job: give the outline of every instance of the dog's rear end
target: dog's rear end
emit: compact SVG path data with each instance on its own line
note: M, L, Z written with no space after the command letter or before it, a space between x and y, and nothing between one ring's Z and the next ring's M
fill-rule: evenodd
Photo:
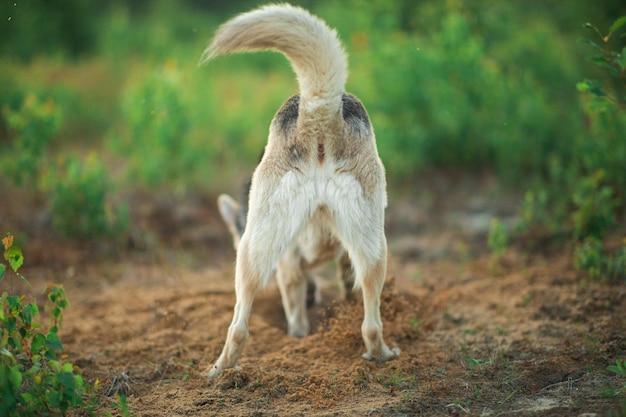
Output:
M380 295L385 278L387 249L384 231L384 211L386 204L386 188L384 170L377 153L374 134L366 110L357 98L344 92L347 75L347 59L335 32L322 21L302 9L286 5L270 5L236 17L220 28L204 56L205 60L225 53L270 49L282 52L289 60L298 78L300 93L285 102L272 121L265 153L252 178L245 230L238 245L235 282L237 300L233 318L222 353L208 374L215 377L222 369L234 367L248 338L248 320L255 293L267 283L273 268L296 246L296 239L312 220L328 230L348 252L354 268L355 285L363 290L364 318L361 329L367 352L362 356L371 360L387 360L399 353L398 349L390 350L383 340L380 312ZM288 308L302 308L300 301L306 297L306 279L297 273L292 276L277 276L287 316L301 317L298 311L289 312ZM303 323L290 323L290 327L298 328Z
M354 285L354 276L349 256L337 238L325 224L317 222L314 217L300 233L294 244L280 260L277 266L277 275L281 277L287 274L300 274L308 280L307 289L306 304L307 308L320 303L322 298L322 288L334 283L339 290L342 299L351 299ZM221 194L217 200L219 212L233 239L235 251L244 232L248 207L247 204L250 186L250 181L246 181L241 204L228 194ZM333 281L328 280L325 275L320 273L321 268L330 262L334 262L338 269ZM285 306L288 323L296 322L300 323L309 321L306 317L301 319L289 317L289 306ZM287 334L305 336L309 332L290 327ZM284 266L295 269L295 271L281 271ZM293 297L296 302L306 302L303 300L298 300ZM308 324L303 327L308 328Z

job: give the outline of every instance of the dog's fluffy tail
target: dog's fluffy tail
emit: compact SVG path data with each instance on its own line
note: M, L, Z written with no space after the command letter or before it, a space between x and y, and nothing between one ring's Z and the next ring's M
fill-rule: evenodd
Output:
M324 108L335 110L339 108L347 77L347 57L339 40L336 31L330 28L321 20L303 9L285 4L265 6L247 13L242 14L228 21L220 27L210 45L204 52L201 61L203 63L219 55L237 52L260 50L275 50L284 54L290 62L297 76L300 90L300 106L309 110Z

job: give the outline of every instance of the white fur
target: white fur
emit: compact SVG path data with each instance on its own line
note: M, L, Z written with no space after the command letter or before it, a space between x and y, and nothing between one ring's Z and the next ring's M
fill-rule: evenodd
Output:
M299 81L300 99L295 124L286 125L279 113L271 123L268 142L264 155L252 178L246 227L237 246L235 288L237 297L233 318L222 353L207 374L212 378L226 368L234 367L248 338L248 320L256 292L266 284L275 268L291 336L308 335L309 327L305 309L306 278L302 268L303 259L312 264L325 257L316 252L324 242L340 241L349 254L355 272L355 285L363 291L364 318L361 328L367 351L363 356L367 359L384 361L400 354L398 349L389 349L383 340L380 313L380 295L385 278L387 249L384 231L384 212L386 201L384 169L377 153L373 131L362 105L356 98L351 99L353 108L343 108L344 90L347 74L347 59L335 31L303 9L286 5L270 5L236 17L223 25L203 55L204 61L224 53L264 49L281 51L291 63ZM340 255L343 249L337 245L334 253Z

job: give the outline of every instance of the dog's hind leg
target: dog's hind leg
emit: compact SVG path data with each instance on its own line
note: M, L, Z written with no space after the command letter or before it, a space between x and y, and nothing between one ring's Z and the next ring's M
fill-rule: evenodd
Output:
M254 299L256 294L261 287L264 280L259 273L259 269L254 267L250 259L247 241L241 240L237 254L235 282L236 301L234 309L234 315L229 328L225 344L222 353L214 365L208 372L208 377L215 377L224 369L234 367L242 352L249 335L248 326L249 317Z
M372 266L366 267L367 263L363 262L362 257L357 255L353 257L358 282L362 288L364 309L364 318L361 329L364 342L367 350L362 356L368 360L386 361L399 354L401 350L394 348L393 350L388 348L384 341L383 334L383 325L380 313L380 297L385 280L386 268L386 244L383 236L383 249L380 257Z
M342 297L347 300L351 300L355 297L353 295L354 283L355 285L354 270L348 252L344 252L341 256L338 261L338 281L340 282L341 288L340 289Z
M354 269L356 287L362 288L364 309L364 318L361 329L364 342L367 350L363 357L369 360L385 361L400 354L399 349L389 349L383 338L383 325L380 313L380 298L386 275L387 253L387 246L384 231L384 206L365 198L359 193L340 201L350 201L350 205L338 204L333 208L336 233L347 250ZM360 189L360 185L349 182L343 189L355 190Z
M281 258L277 266L276 276L280 291L283 305L288 326L288 335L294 337L304 337L308 335L309 331L309 323L306 310L307 287L308 281L301 267L301 257L296 246L289 249Z
M287 171L279 181L265 178L256 182L259 186L251 188L250 199L250 206L246 228L238 247L235 278L236 301L233 319L229 328L225 345L220 356L214 365L208 372L208 377L215 377L224 369L234 367L242 352L249 335L248 322L255 295L267 282L273 269L283 254L290 248L295 237L312 215L303 208L307 206L307 190L299 186L297 174ZM257 171L262 171L263 161ZM306 282L304 281L304 291L306 291ZM302 298L304 304L305 294Z

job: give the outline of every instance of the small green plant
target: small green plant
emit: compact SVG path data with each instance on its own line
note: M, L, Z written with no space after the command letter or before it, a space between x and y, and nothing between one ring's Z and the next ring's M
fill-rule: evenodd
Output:
M47 331L36 320L40 311L36 301L27 302L26 297L10 295L6 292L1 295L0 304L0 416L24 416L61 415L71 409L79 409L92 415L98 402L95 393L99 383L92 387L83 380L80 369L72 364L59 359L58 354L63 348L58 332L62 323L62 314L69 304L62 286L50 286L46 289L47 299L45 309L51 317ZM23 261L21 250L13 245L13 236L9 234L2 241L5 252L5 258L16 274ZM1 269L1 279L7 267Z
M482 369L486 364L487 366L490 362L488 360L478 359L471 357L466 357L465 360L469 369L473 371L477 369Z
M535 191L530 190L526 192L522 203L521 224L521 229L527 229L533 225L538 225L544 227L549 226L551 219L548 202L548 192L544 189L540 189Z
M581 168L587 173L594 173L601 170L605 173L603 182L611 187L616 200L623 203L626 192L626 177L624 173L624 160L626 156L626 143L623 136L626 124L626 47L614 41L621 30L620 38L626 37L623 29L626 22L626 15L617 19L605 34L592 24L586 22L584 26L593 32L593 39L584 38L579 40L592 47L594 54L587 59L604 70L605 77L601 80L585 80L576 85L580 92L587 119L586 124L589 137L575 144L575 153L580 156Z
M572 196L572 200L576 208L572 213L572 217L574 229L574 237L578 239L590 236L602 238L607 230L616 224L613 214L616 204L613 198L613 190L608 186L601 184L605 175L604 171L600 170L591 175L581 180L579 185Z
M626 377L626 359L621 360L621 362L618 358L615 365L610 365L606 368L610 371L613 372L622 377Z
M409 317L409 324L412 328L417 329L423 324L423 321L419 319L417 315L415 314L414 314Z
M369 372L368 368L365 368L357 367L354 372L354 383L357 387L364 388L368 386L369 380Z
M495 218L491 220L487 243L490 250L493 258L497 259L501 258L506 250L508 242L508 233L506 228L499 219Z
M520 303L521 306L526 306L531 301L533 297L532 294L528 293L528 294L523 295Z
M626 88L626 46L620 51L613 51L610 44L611 38L617 33L620 28L626 24L626 16L622 16L616 20L605 35L595 26L590 23L585 23L585 27L591 29L597 36L600 42L595 41L582 37L579 41L587 44L593 48L597 55L590 56L589 60L599 66L607 70L611 76L616 78L621 82L622 86ZM578 91L587 92L593 96L593 101L589 104L594 108L601 111L606 109L607 105L612 105L626 109L626 98L605 90L600 82L596 80L586 80L577 84Z
M621 377L626 378L626 359L621 360L617 359L615 365L611 365L607 366L607 370L611 371ZM604 393L611 396L616 396L625 391L626 391L626 380L623 385L620 389L616 390L610 390Z
M590 278L596 280L605 280L611 282L616 282L620 280L626 280L626 239L623 246L617 249L613 256L606 254L601 241L595 237L591 236L586 238L583 242L576 247L574 255L575 268L588 273Z
M417 375L411 375L401 369L389 369L388 372L384 372L377 378L379 383L385 387L395 390L399 390L416 387L418 383Z
M3 256L5 261L7 262L15 275L28 285L31 285L26 278L18 271L23 264L24 258L21 249L13 244L14 239L13 235L7 233L5 237L1 241L4 248ZM6 274L6 266L4 263L0 263L0 281L2 281ZM11 283L12 285L12 278Z

